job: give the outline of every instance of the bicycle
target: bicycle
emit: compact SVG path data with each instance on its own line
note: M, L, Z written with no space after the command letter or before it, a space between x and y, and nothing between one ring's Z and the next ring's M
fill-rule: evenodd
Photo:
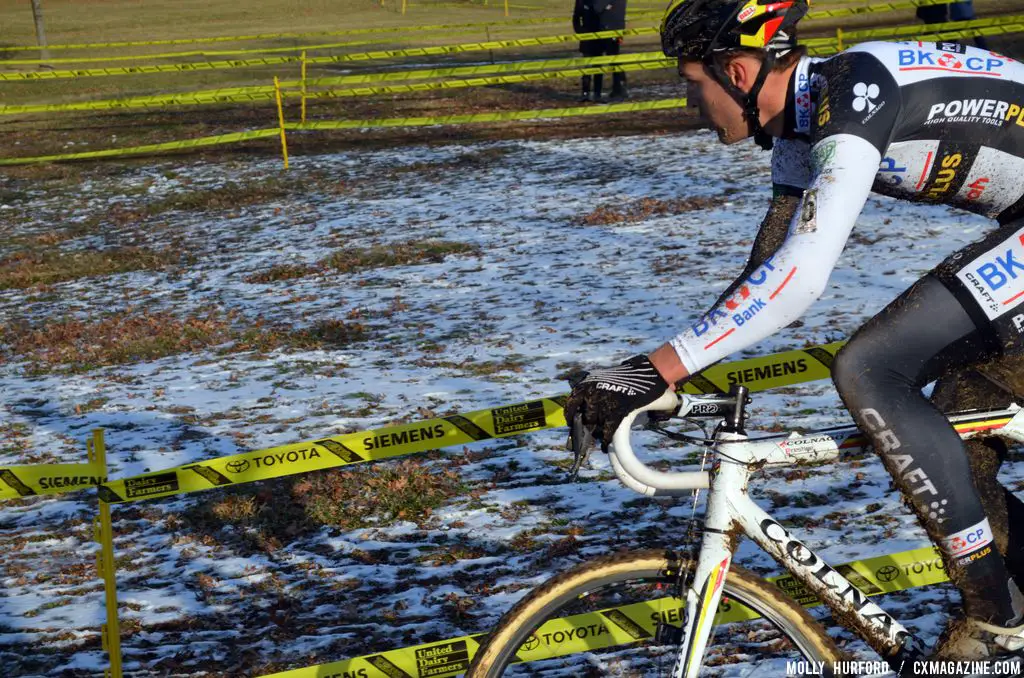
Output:
M735 386L730 394L692 395L666 393L656 402L627 416L615 433L609 454L612 470L626 486L646 496L682 496L708 490L702 533L685 554L654 550L619 553L588 561L554 577L519 601L481 642L465 678L492 678L505 675L606 675L614 669L639 669L671 660L674 678L727 674L730 663L752 655L758 657L751 675L790 676L794 661L802 661L819 676L843 676L851 663L808 611L777 587L731 561L740 535L747 535L829 608L836 623L858 634L896 673L926 657L925 644L755 503L747 494L748 481L757 470L831 461L869 445L855 427L836 427L808 433L749 438L745 431L748 389ZM651 410L648 427L671 438L704 445L701 471L669 472L652 469L637 458L630 441L631 427L644 410ZM1014 404L1003 410L961 412L949 418L963 437L998 429L1000 435L1024 442L1024 410ZM688 421L720 420L712 434L697 438L663 428L667 412ZM591 440L577 417L572 437L578 470ZM710 648L714 612L727 611L741 620L718 627ZM610 660L594 660L595 650L618 647L624 642L631 643L627 649L611 650Z

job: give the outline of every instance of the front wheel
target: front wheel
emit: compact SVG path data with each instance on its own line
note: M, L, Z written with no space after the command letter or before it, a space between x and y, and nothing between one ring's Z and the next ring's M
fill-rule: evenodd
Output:
M667 551L648 550L615 554L585 562L543 584L507 612L479 647L465 678L496 678L500 676L657 676L669 674L678 649L674 643L654 639L657 623L680 627L682 610L673 593L678 572L692 569L694 562L677 559ZM831 667L843 654L805 610L776 587L740 567L730 567L715 627L706 652L701 676L786 676L800 661L819 662L825 676L832 676Z

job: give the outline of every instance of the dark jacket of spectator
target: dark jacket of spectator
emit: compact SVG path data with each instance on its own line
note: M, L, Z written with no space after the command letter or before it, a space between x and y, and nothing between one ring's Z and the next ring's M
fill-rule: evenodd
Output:
M602 31L625 30L626 24L627 0L575 0L573 16L574 33L589 33ZM621 38L580 40L579 49L585 57L612 56L620 54ZM603 79L602 74L597 74L592 77L587 75L581 77L581 95L584 100L600 101ZM612 97L622 99L626 98L626 80L624 72L616 72L613 76Z
M627 0L576 0L573 17L574 32L583 33L613 30L625 30Z

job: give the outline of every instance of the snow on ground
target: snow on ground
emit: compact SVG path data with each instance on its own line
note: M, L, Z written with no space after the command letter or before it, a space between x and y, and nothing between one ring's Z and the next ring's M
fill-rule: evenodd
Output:
M707 307L741 267L770 195L768 156L750 145L724 148L709 134L476 143L292 158L291 179L327 173L341 190L312 189L297 199L216 212L163 214L156 222L110 222L103 232L63 242L65 250L123 245L184 247L195 258L190 270L145 271L72 281L45 288L0 291L0 312L8 319L88 318L125 310L195 314L218 309L299 327L359 312L374 329L369 340L334 350L193 353L71 374L32 374L19 362L0 363L0 464L26 463L28 450L53 461L82 461L89 430L106 427L112 477L422 417L419 408L446 413L476 410L565 392L564 374L570 366L607 364L659 345ZM396 521L348 531L324 527L304 529L271 547L260 547L234 526L217 527L188 517L213 500L213 492L114 508L125 665L131 676L255 675L484 630L532 586L583 557L624 548L680 545L691 507L641 499L617 483L600 454L577 485L562 472L564 431L553 430L446 451L431 464L459 471L468 491L419 522ZM0 558L0 666L18 676L101 676L102 585L94 575L91 524L96 504L90 492L0 504L0 525L9 536ZM948 208L913 206L872 196L825 294L798 328L790 328L743 353L748 356L841 339L952 250L979 237L990 222ZM862 483L848 491L853 470L844 464L826 465L795 481L770 475L753 490L764 505L780 504L775 515L807 528L799 533L833 563L926 545L926 537L899 502L879 464L869 457L857 469ZM276 160L220 164L168 160L89 180L73 195L39 189L30 204L37 218L17 227L16 235L34 235L108 211L112 204L141 205L179 192L280 177ZM479 253L449 256L442 262L319 275L261 284L244 279L277 264L315 263L339 247L361 247L428 238L475 244ZM828 382L819 382L755 396L752 428L825 426L849 422ZM928 636L958 599L948 586L891 596L882 604ZM643 199L701 198L705 208L628 223L584 225L579 218L600 206L621 207ZM775 566L746 543L737 562L768 573ZM829 497L827 502L789 502L805 493ZM651 454L673 458L663 446Z

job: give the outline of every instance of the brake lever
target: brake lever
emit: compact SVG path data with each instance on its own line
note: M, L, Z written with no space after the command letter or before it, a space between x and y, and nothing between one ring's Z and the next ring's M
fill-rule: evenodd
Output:
M595 439L591 432L584 426L582 413L577 413L571 422L569 435L566 448L573 452L574 458L573 463L569 470L571 482L577 482L579 472L588 459L591 451L595 443Z

